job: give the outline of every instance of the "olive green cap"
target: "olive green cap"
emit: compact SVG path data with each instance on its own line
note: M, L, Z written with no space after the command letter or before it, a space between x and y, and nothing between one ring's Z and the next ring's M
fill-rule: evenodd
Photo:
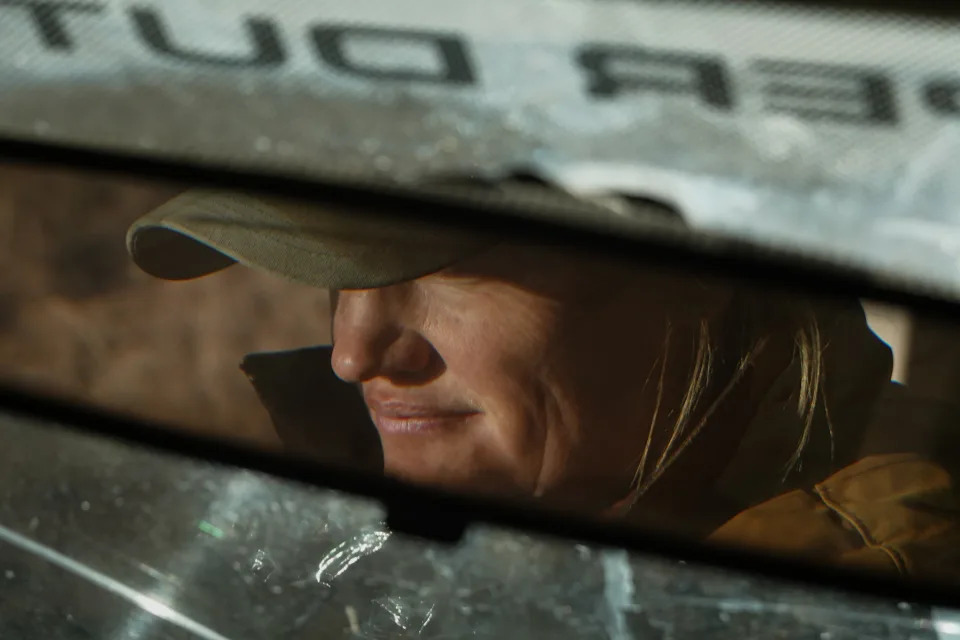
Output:
M163 279L180 280L196 278L239 263L309 285L337 289L362 289L386 286L435 272L493 245L493 239L476 233L309 205L291 200L271 199L230 192L192 190L178 196L136 221L127 232L127 247L135 263L146 272Z

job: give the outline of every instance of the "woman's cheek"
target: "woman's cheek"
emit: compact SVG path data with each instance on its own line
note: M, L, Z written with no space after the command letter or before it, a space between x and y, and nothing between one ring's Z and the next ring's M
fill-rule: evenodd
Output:
M459 389L483 414L469 443L484 452L477 459L488 471L509 476L515 485L529 495L534 492L542 474L549 432L558 412L554 409L556 390L550 388L549 378L545 376L558 353L554 341L558 322L555 306L533 296L518 294L515 289L502 295L462 296L457 300L444 300L444 306L434 306L432 327L444 327L443 336L435 335L433 343L438 346L441 339L443 347L439 349L451 387Z
M571 433L572 427L578 413L576 407L572 407L562 387L548 375L549 367L541 371L529 371L527 375L509 378L497 397L502 400L498 404L496 437L498 449L514 464L516 477L520 478L532 493L540 493L546 484L550 484L563 477L571 443L576 440L576 435Z

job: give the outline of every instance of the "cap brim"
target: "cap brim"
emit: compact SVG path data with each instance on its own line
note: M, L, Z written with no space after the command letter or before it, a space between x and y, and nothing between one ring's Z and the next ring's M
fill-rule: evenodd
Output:
M360 289L386 286L436 272L492 245L493 239L472 233L350 212L326 210L291 201L268 200L240 194L197 190L184 193L136 221L127 233L127 247L135 263L146 272L160 278L178 280L200 277L239 263L313 286L340 289Z

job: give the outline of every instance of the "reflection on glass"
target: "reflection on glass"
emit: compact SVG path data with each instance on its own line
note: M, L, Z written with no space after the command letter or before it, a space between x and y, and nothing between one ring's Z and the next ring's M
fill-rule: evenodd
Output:
M0 637L18 639L156 638L165 640L364 639L590 640L660 638L666 629L675 640L740 640L745 637L914 640L949 634L952 623L921 604L860 598L602 548L486 527L476 527L454 547L383 530L383 513L375 503L235 469L167 455L52 426L0 415L0 439L31 451L31 456L18 455L17 447L0 448Z
M190 190L144 215L139 200L111 221L118 248L123 227L136 270L128 298L142 303L169 295L174 307L133 305L111 317L110 333L151 321L154 335L138 346L145 362L160 361L172 348L171 335L191 335L186 351L207 354L150 378L151 392L137 395L131 382L111 397L145 398L179 385L197 393L210 388L252 415L251 399L259 399L278 439L292 452L420 483L541 503L681 535L902 574L955 578L960 572L959 506L953 484L960 451L950 381L958 359L951 349L954 327L924 333L925 323L870 309L870 323L860 300L815 300L713 276L671 271L535 241L423 226L239 194ZM254 390L226 392L220 369L202 366L256 349L241 364ZM171 297L204 282L215 282L203 295ZM80 255L70 263L81 271L95 263ZM329 307L311 297L331 291ZM214 322L207 300L219 295ZM237 262L249 267L211 276ZM936 350L919 338L938 335ZM189 282L164 284L143 275Z

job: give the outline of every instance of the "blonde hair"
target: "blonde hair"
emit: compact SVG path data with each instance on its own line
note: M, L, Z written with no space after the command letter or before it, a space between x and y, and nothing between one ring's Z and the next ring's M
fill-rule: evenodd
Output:
M814 427L814 419L823 391L825 377L823 337L817 317L810 303L787 300L774 300L768 295L739 292L725 323L741 327L740 335L716 335L707 319L700 320L696 340L696 349L685 390L666 442L649 475L645 477L655 428L660 417L667 366L674 329L668 320L661 354L650 371L659 370L655 405L647 437L633 480L633 496L627 508L631 508L676 460L702 430L716 410L743 378L748 369L772 342L787 331L793 338L792 364L796 364L797 405L796 413L801 425L801 434L796 447L782 469L784 479L799 464ZM711 382L723 383L694 423ZM825 415L832 455L833 431L825 400L822 404ZM735 363L724 371L718 371L717 360ZM720 374L725 380L715 380ZM649 384L649 376L643 387Z

